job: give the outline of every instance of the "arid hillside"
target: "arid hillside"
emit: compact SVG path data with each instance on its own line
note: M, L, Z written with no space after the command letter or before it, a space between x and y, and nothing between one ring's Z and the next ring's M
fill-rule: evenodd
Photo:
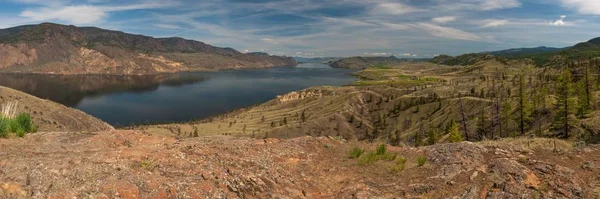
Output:
M28 113L33 118L34 124L38 126L38 131L50 132L54 132L58 131L63 132L92 132L115 129L108 124L98 119L78 110L67 107L51 101L38 98L16 90L0 86L0 105L6 105L9 103L16 103L16 113Z
M245 54L230 48L219 48L198 41L188 40L181 38L154 38L146 36L129 34L117 31L105 30L93 27L78 27L47 23L23 26L0 30L0 61L0 72L55 74L93 74L138 75L168 73L183 71L228 69L245 68L261 68L279 66L293 66L297 64L292 57L282 57L251 53Z
M595 146L573 148L572 144L564 141L547 139L508 139L491 142L443 144L419 148L389 146L385 149L374 143L355 142L323 137L303 137L286 140L241 138L226 136L214 136L184 139L179 139L134 131L108 131L92 133L43 133L29 134L23 139L0 139L0 154L3 158L0 162L0 198L7 198L256 198L503 198L597 198L600 190L599 168L600 148ZM350 150L366 149L358 158L350 158Z
M132 128L159 134L183 137L194 137L208 135L223 135L246 136L258 138L291 138L305 136L336 136L351 140L379 141L395 145L426 145L451 142L449 126L455 124L462 140L478 141L510 137L560 137L585 142L597 143L600 139L600 127L596 124L600 116L598 109L598 92L593 89L599 81L588 79L586 84L581 70L569 72L575 76L567 85L574 88L569 93L568 133L564 133L561 122L556 121L562 117L559 113L561 104L557 96L562 83L557 82L562 74L561 70L537 68L527 64L505 63L492 58L475 62L468 66L452 66L427 63L406 63L381 67L371 67L355 73L361 80L349 86L335 87L315 87L286 94L268 102L199 121L177 124L165 124L138 126ZM582 106L589 102L587 108ZM580 105L573 104L578 100ZM577 108L582 114L576 113Z

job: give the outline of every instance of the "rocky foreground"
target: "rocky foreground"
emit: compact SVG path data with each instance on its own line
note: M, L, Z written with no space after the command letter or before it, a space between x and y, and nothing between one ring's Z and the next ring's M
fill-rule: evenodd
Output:
M405 170L391 170L392 161L381 160L371 164L362 164L356 159L348 159L348 150L359 145L367 149L367 153L374 150L376 144L351 142L329 138L304 137L287 140L242 138L226 136L217 136L183 139L153 135L134 131L111 131L94 133L43 133L31 134L22 139L0 139L0 198L346 198L451 198L455 196L462 198L597 198L600 185L600 146L593 146L573 148L566 142L541 139L525 139L475 143L442 144L428 147L389 147L387 152L406 158ZM419 167L415 159L420 156L428 156L424 166Z

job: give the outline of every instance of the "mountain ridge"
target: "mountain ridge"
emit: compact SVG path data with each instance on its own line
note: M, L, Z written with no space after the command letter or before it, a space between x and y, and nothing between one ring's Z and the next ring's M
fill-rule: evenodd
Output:
M120 31L108 30L95 27L79 27L48 23L44 23L37 25L27 25L4 29L0 30L0 59L5 60L5 64L0 64L0 72L39 73L66 74L103 74L136 75L167 73L183 71L273 67L278 66L293 66L297 64L292 58L267 55L245 54L231 48L215 47L200 41L190 40L178 37L162 38L131 34Z

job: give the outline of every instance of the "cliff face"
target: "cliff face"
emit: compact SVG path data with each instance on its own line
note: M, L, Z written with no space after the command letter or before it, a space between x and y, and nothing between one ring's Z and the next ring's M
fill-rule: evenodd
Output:
M194 70L242 68L257 68L281 66L293 66L297 63L290 57L283 57L260 54L244 54L230 48L219 48L201 42L179 38L154 38L140 35L136 35L90 27L79 27L46 23L38 25L23 26L0 30L0 72L13 72L59 74L105 74L136 75L165 73Z

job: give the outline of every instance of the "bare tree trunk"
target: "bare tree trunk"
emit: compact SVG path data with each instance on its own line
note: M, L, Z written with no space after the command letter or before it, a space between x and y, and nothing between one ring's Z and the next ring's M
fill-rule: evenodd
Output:
M469 141L469 136L466 121L466 119L463 106L462 99L462 95L461 97L459 93L460 113L461 111L462 123L464 129L465 135L465 140L468 141Z

